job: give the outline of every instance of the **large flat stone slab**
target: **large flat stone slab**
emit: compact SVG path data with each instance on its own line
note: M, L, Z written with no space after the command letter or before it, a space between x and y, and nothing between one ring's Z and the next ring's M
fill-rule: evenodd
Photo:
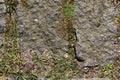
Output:
M76 19L77 24L76 27L76 33L77 41L75 45L76 53L76 55L81 57L84 58L85 62L84 61L84 66L90 66L99 65L97 64L103 65L107 63L111 63L113 61L114 57L116 54L115 41L117 30L117 26L115 22L116 12L115 8L114 7L110 1L104 0L77 0L76 3L75 17Z
M23 8L20 4L18 7L18 11L17 11L19 19L18 22L18 26L19 30L22 35L21 42L22 49L25 50L30 48L34 50L39 53L42 53L47 50L48 52L57 53L65 53L69 50L67 48L68 42L61 37L58 32L59 28L61 27L61 23L60 23L63 19L63 17L60 12L60 8L62 7L62 2L59 0L29 0L27 1L28 3L30 8L28 9Z

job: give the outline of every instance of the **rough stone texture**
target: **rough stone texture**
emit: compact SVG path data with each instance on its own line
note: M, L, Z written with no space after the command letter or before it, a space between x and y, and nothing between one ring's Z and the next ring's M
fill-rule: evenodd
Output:
M4 19L4 15L6 15L4 14L5 13L5 5L4 4L0 4L0 58L2 58L2 54L1 53L3 53L3 48L2 47L3 46L3 33L4 33L4 27L5 27L5 19ZM3 2L4 0L0 0L0 2ZM2 60L0 59L0 60Z
M115 18L116 14L114 8L114 7L110 2L109 0L75 0L75 4L76 6L74 19L76 23L75 28L76 26L76 33L77 41L76 43L78 47L77 48L75 44L77 55L77 56L81 55L84 59L85 57L85 62L84 66L94 66L95 64L108 63L112 61L116 51L114 44L114 42L115 36L117 31L114 18ZM64 40L61 35L63 33L58 31L61 27L61 23L59 23L63 20L64 16L61 14L60 9L62 6L62 0L27 0L27 1L29 5L30 9L23 8L19 3L17 12L18 16L18 29L21 35L22 35L21 42L21 46L22 50L30 49L30 48L41 54L46 50L50 53L66 53L68 50L67 45L68 47L68 41ZM2 36L4 25L5 27L4 15L0 15L0 46L2 42L3 41ZM0 14L4 13L5 12L5 8L3 4L0 4ZM2 0L0 0L0 1L4 1Z
M113 5L112 4L109 0L76 0L75 21L76 20L77 25L76 26L77 41L75 46L76 48L77 56L81 56L85 59L85 63L84 66L92 66L100 64L103 65L107 63L111 63L116 53L115 44L114 45L115 38L117 31L117 27L115 23L115 20L116 12Z
M68 42L61 38L58 33L58 29L61 27L59 21L61 21L63 18L59 11L59 10L61 6L62 5L60 0L32 0L28 0L28 3L30 7L30 9L22 9L24 8L19 5L18 9L19 23L20 33L24 35L22 35L21 45L23 50L30 48L31 48L37 52L42 53L46 50L48 50L48 52L57 53L66 53L67 49Z

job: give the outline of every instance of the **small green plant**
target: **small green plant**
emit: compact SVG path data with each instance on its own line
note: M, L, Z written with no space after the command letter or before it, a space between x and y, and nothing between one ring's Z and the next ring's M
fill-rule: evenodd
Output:
M49 78L53 80L59 80L63 79L64 80L71 79L73 77L74 73L79 74L80 70L80 69L76 67L78 66L74 63L74 59L72 59L70 55L68 58L56 56L52 58L53 60L52 64L53 63L52 67L53 66L51 71L48 73L47 78ZM76 76L78 76L77 74Z
M3 55L2 57L4 58L0 59L0 80L2 80L6 77L9 76L13 76L18 75L15 77L18 77L17 80L25 80L22 75L23 74L17 71L20 71L23 66L23 61L20 56L19 54L20 52L20 35L17 28L17 12L16 14L17 7L19 0L4 0L4 3L6 7L6 11L5 20L6 23L4 24L6 25L4 31L4 42L2 46L4 47ZM22 5L23 1L25 5L26 4L27 6L27 3L24 2L27 0L20 0Z
M75 14L74 13L75 5L72 3L67 2L65 5L65 7L64 11L66 16L71 17Z
M119 43L120 39L120 32L118 32L116 38L117 36L117 40Z
M113 75L112 69L113 70L114 69L114 65L112 64L107 64L107 65L102 67L101 69L101 73L100 73L99 77L103 78L104 77L110 77L110 79Z
M70 48L68 53L69 53L72 59L76 58L75 57L75 52L74 48Z
M113 65L112 64L108 64L102 68L102 71L105 71L113 69Z

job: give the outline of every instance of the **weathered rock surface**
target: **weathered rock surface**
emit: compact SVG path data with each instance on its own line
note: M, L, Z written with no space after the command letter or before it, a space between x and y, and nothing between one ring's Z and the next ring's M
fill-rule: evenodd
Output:
M114 43L117 31L117 27L115 22L116 12L115 8L114 7L110 1L106 0L76 0L76 4L75 17L77 23L76 27L77 41L75 46L76 48L76 52L77 56L80 56L85 59L85 63L84 66L92 66L100 64L103 65L107 63L109 63L113 60L116 53L115 43L114 45Z
M0 34L2 34L4 30L3 31L5 24L4 14L5 12L5 5L4 4L0 4ZM3 0L0 0L0 2L3 2Z
M76 24L75 25L77 41L75 45L76 49L76 54L81 57L85 59L84 67L85 66L92 66L100 64L102 65L108 63L112 62L113 59L116 52L114 41L117 32L117 28L115 23L116 11L112 3L108 0L75 0L75 7L76 5L74 19ZM30 9L23 8L19 3L17 11L18 17L18 29L21 35L22 35L21 42L21 46L22 50L30 49L30 48L41 54L46 50L51 53L66 53L68 50L68 41L64 39L61 35L61 34L65 34L59 31L61 27L61 22L64 18L60 11L62 4L61 0L27 0L27 1L29 5ZM5 25L4 14L0 16L0 46L2 41L3 36L2 38L3 29ZM5 12L5 8L3 4L0 4L0 14Z
M23 50L29 48L31 48L37 52L42 53L46 50L51 51L54 53L66 53L67 49L68 51L67 46L68 42L60 37L58 33L58 29L61 27L59 21L61 21L63 18L61 14L60 15L59 10L61 6L61 4L62 4L60 0L51 0L53 1L47 0L28 0L28 3L30 7L30 9L26 10L27 9L23 9L23 7L19 6L18 9L19 22L18 24L20 29L19 29L21 34L23 34L22 36L21 45Z
M5 14L5 5L4 4L0 4L0 59L1 57L0 61L2 59L3 47L2 48L3 44L3 35L4 37L3 32L4 34L5 21L4 14L5 16L4 12ZM3 0L0 0L0 2L3 2Z

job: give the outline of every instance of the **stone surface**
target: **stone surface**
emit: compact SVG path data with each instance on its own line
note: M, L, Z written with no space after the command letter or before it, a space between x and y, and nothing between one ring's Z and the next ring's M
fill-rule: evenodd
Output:
M116 13L116 9L115 11L114 7L110 1L102 0L79 0L81 1L77 0L76 1L75 19L77 24L76 27L76 31L77 41L75 46L76 48L76 52L77 56L82 56L85 60L84 66L92 66L100 64L101 65L105 65L107 63L111 63L114 58L115 54L116 54L116 50L115 45L114 43L117 31L117 27L115 21ZM78 47L77 45L79 45L79 49Z
M103 65L112 62L116 53L116 51L114 41L117 32L117 28L115 23L116 11L113 5L110 1L111 0L75 0L75 15L73 18L76 24L75 25L77 41L75 45L76 53L76 55L81 57L85 59L84 66L92 66L100 64ZM27 1L29 5L29 9L26 8L19 4L17 9L18 19L18 24L17 26L20 33L22 35L21 40L21 49L24 50L32 49L38 53L42 54L43 52L47 50L49 52L56 53L60 53L60 54L69 52L68 51L68 41L64 39L61 35L61 34L65 34L63 32L59 33L62 24L61 22L64 18L64 17L60 10L61 10L62 6L62 0L27 0ZM3 29L5 25L4 15L5 11L5 6L2 4L0 4L0 15L1 13L0 17L0 39L2 42L3 34Z
M5 9L6 9L4 4L0 4L0 62L2 60L3 54L2 55L3 51L3 41L4 37L3 39L4 34L3 36L5 24L5 17L4 19L5 15ZM4 2L4 0L0 0L0 2Z
M4 30L3 30L5 25L5 21L4 17L5 13L4 15L5 12L5 8L6 9L4 4L0 4L0 34L2 34ZM0 0L0 2L3 2L3 0Z
M66 53L68 49L67 48L68 42L60 37L58 33L58 29L61 27L59 22L63 19L61 13L60 15L59 10L61 6L61 1L57 0L51 0L53 1L45 0L30 0L28 1L27 1L30 7L30 9L27 9L23 8L20 4L18 7L18 11L17 11L19 19L18 22L18 27L21 34L23 34L22 37L21 42L22 50L25 50L30 48L41 54L46 50L51 51L54 53Z

